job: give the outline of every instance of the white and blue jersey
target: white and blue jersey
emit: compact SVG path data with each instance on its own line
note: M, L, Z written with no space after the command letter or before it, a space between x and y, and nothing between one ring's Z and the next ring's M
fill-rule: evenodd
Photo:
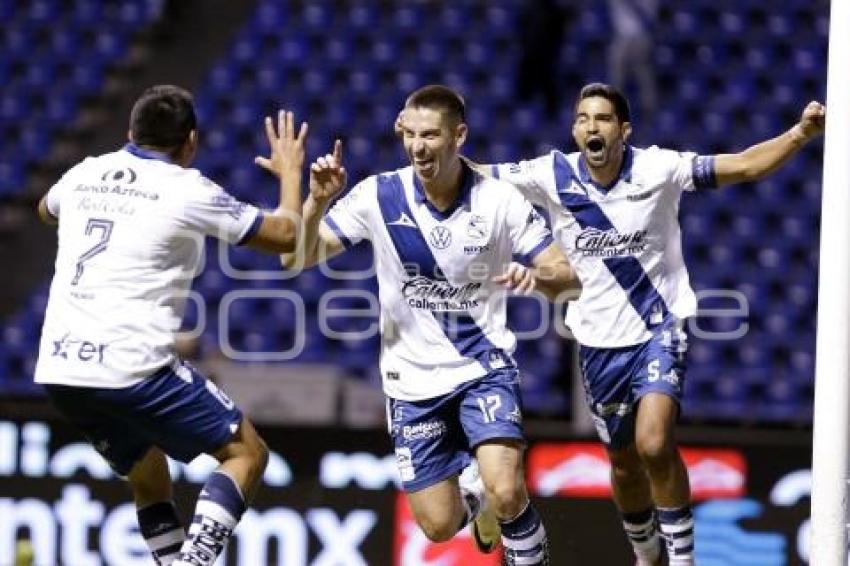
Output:
M493 175L517 187L531 202L544 208L550 217L555 238L561 245L582 284L582 296L568 308L567 323L581 345L598 348L614 348L635 345L648 341L670 314L681 320L696 313L696 300L682 256L680 227L678 220L681 192L716 186L712 157L651 147L643 149L628 146L625 151L621 172L610 186L602 187L593 182L580 153L564 154L558 151L528 161L493 165Z
M511 355L517 342L506 326L506 292L491 279L505 271L515 253L531 259L553 242L542 216L536 213L530 203L509 184L493 179L485 179L466 168L458 201L445 211L439 211L429 201L411 166L368 178L357 185L327 213L324 222L347 247L368 238L374 247L379 287L382 341L380 364L385 393L392 398L411 401L429 399L452 392L461 384L483 376L493 370L514 365Z
M35 379L37 383L102 388L125 388L139 383L158 370L175 362L174 343L191 283L201 260L205 236L214 236L235 244L247 241L259 227L263 216L256 207L239 202L199 172L169 162L164 155L129 144L122 150L86 159L69 170L46 194L48 212L59 220L57 257L43 326Z

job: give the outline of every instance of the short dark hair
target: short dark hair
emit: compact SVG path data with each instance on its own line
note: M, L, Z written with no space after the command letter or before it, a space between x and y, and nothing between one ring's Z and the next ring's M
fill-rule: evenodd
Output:
M602 83L591 83L584 86L581 90L575 104L576 109L582 100L593 97L598 97L605 98L613 104L616 116L620 122L630 122L630 110L628 101L623 93L618 89L610 85Z
M460 94L448 87L443 85L434 84L425 86L412 93L406 100L405 107L422 107L438 109L445 113L446 116L455 123L461 123L465 122L465 104L463 99Z
M146 89L133 105L130 116L130 129L133 142L140 145L166 150L175 150L184 144L192 130L196 129L197 123L192 94L180 87L171 85L157 85Z

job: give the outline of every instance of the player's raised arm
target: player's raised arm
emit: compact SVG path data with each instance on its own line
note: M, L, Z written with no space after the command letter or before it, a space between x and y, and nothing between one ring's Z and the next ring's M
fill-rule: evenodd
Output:
M776 170L809 141L823 133L825 124L825 106L813 100L804 108L799 122L782 134L773 138L752 146L737 154L720 154L714 157L714 171L717 186L758 180Z
M295 252L281 255L281 262L284 267L310 267L341 253L345 247L340 237L322 221L330 203L342 192L346 184L347 174L342 162L342 144L340 140L336 140L333 153L318 158L310 167L310 193L303 206L303 235Z
M276 133L272 118L266 116L265 129L270 148L270 157L255 157L255 163L274 174L280 181L280 203L277 209L271 213L266 213L258 230L246 243L249 247L274 253L292 252L297 244L301 214L301 182L305 153L304 145L308 129L307 122L302 122L296 134L295 119L292 112L279 111Z

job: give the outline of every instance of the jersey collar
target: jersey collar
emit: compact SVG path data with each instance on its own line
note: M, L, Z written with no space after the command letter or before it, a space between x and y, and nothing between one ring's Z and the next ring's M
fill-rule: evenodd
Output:
M441 211L434 206L428 199L423 186L417 175L413 171L414 199L419 205L424 203L434 218L441 221L448 218L462 205L469 207L471 203L471 191L475 178L475 173L470 169L466 163L461 160L462 172L460 191L458 197L445 211Z
M631 174L633 159L633 149L631 145L626 145L624 151L623 159L620 171L617 177L610 183L606 186L600 185L593 180L588 169L584 156L580 154L578 161L579 178L582 183L586 185L591 185L604 194L616 186L620 181L631 182Z
M126 144L123 148L124 150L133 155L142 159L157 160L169 163L173 163L172 159L165 153L149 149L143 148L131 142Z

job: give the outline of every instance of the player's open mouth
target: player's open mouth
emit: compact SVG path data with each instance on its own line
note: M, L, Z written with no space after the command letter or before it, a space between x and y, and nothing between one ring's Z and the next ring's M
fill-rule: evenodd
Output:
M429 173L433 170L434 166L434 160L430 159L428 160L414 160L414 164L417 170L423 173Z
M590 137L586 143L586 151L587 157L594 160L601 159L604 154L605 145L604 140L600 137Z

